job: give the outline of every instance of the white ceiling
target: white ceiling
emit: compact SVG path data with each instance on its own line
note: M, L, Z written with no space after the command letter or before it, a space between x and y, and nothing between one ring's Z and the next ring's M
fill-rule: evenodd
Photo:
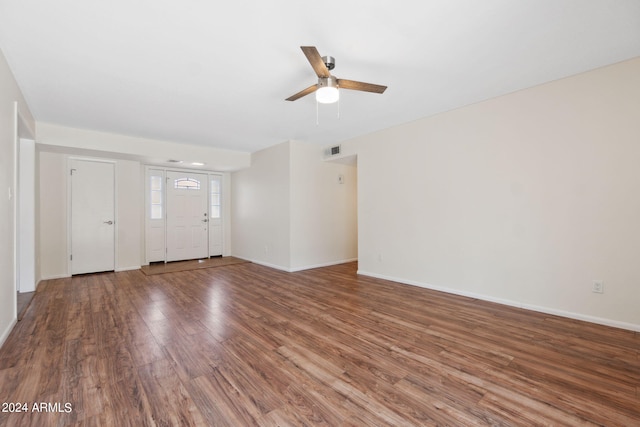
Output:
M0 0L0 45L36 120L67 126L252 152L290 139L332 144L346 139L640 55L640 0L423 0L311 1L295 0L249 1L173 0ZM335 77L388 85L383 95L342 90L339 112L336 105L320 105L318 126L314 95L290 103L283 99L316 82L315 74L299 47L314 44L321 54L336 57Z

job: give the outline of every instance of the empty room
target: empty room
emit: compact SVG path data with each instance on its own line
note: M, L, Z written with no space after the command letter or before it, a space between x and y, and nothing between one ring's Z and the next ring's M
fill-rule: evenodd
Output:
M161 2L0 0L0 426L640 426L640 13L638 0L338 1Z

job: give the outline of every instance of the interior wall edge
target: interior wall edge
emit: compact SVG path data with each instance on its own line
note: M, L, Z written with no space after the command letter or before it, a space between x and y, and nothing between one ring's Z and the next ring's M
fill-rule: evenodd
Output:
M338 260L319 264L299 266L291 268L287 271L291 272L295 272L313 269L332 266L337 265L353 262L357 261L359 258L352 258L348 259Z

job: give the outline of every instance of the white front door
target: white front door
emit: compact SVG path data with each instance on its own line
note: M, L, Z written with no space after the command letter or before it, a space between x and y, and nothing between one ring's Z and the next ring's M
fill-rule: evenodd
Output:
M167 261L172 261L203 258L208 257L208 215L207 174L167 171L166 180L166 193L167 197L166 210L166 224L167 230L166 239Z
M70 161L71 175L71 274L80 274L115 270L115 163L74 159Z

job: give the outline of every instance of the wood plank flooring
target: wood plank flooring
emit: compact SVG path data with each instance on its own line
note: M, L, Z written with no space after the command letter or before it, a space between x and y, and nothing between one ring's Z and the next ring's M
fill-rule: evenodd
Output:
M231 266L151 276L135 271L91 275L42 282L22 321L18 323L0 351L0 403L28 403L27 413L0 412L1 426L317 426L472 426L588 425L627 426L640 425L640 336L636 333L546 315L356 275L356 263L287 274L247 262Z
M213 257L202 259L181 261L177 261L166 263L162 262L154 263L150 265L142 266L141 271L147 275L161 274L207 268L212 268L249 262L245 260L229 256L223 257Z

